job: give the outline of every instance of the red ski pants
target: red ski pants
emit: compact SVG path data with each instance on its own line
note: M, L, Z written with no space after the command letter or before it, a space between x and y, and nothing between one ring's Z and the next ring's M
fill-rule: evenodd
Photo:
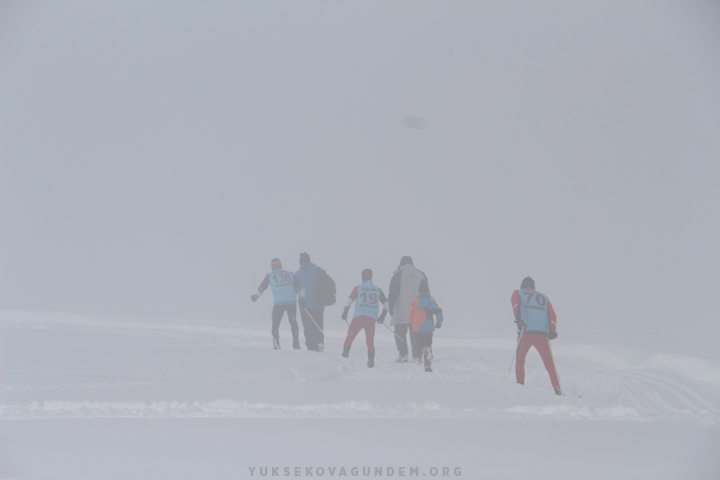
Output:
M376 320L369 316L359 315L361 316L354 317L350 324L347 337L344 343L344 347L350 347L360 330L365 329L365 334L368 351L373 353L375 352L374 345L374 337Z
M517 383L524 384L525 376L525 371L524 367L526 356L532 346L538 351L549 374L552 385L556 390L560 389L560 385L550 349L549 341L546 335L541 333L527 333L523 334L518 348L516 366Z

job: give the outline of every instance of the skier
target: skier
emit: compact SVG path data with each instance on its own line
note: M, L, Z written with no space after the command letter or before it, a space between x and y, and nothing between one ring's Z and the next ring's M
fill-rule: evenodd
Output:
M558 377L550 348L549 341L557 338L556 325L556 314L547 296L535 290L535 282L530 276L522 280L520 289L513 292L511 299L514 315L516 320L519 338L516 360L516 371L517 383L524 384L525 376L524 364L526 356L532 346L539 352L549 376L556 395L562 395Z
M296 319L297 310L296 303L296 296L298 296L298 302L301 308L306 307L305 294L302 282L290 272L283 270L281 262L277 257L270 261L272 270L261 283L256 294L251 295L251 299L254 303L270 285L274 298L274 304L272 312L272 334L274 341L274 349L280 349L279 332L279 326L284 313L287 312L293 338L293 347L296 351L300 349L299 340L299 328Z
M391 323L394 327L396 345L398 352L397 362L408 362L408 345L405 334L409 334L413 358L416 364L421 364L421 350L417 347L414 334L408 321L408 314L410 306L417 295L420 282L427 279L426 275L415 267L411 256L403 256L391 280L388 294L389 306L389 311L392 318Z
M305 252L300 254L300 269L294 274L303 284L307 306L300 309L301 318L303 326L306 348L311 351L322 352L324 348L324 306L315 302L315 297L314 293L316 277L318 269L315 263L311 263L309 254Z
M425 372L432 372L431 363L433 359L432 346L433 333L436 328L442 328L443 316L442 310L431 296L427 281L422 281L419 287L418 296L411 305L408 317L410 323L415 333L416 343L421 352L424 362ZM435 315L437 323L432 319Z
M348 359L351 346L356 336L364 328L368 352L368 359L367 366L373 368L375 352L374 344L375 322L380 323L384 322L389 307L386 296L379 287L373 285L372 280L373 271L365 268L362 272L362 283L354 288L346 302L342 318L347 321L348 313L350 307L355 300L356 302L353 318L349 326L348 334L344 343L342 356ZM382 312L378 318L379 303L383 305Z

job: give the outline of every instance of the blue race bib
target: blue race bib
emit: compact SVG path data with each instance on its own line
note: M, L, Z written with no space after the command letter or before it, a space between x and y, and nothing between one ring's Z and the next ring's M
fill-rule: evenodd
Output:
M380 289L371 283L364 283L358 286L358 294L356 300L355 309L353 318L361 315L368 316L376 320L377 320L379 313L380 293Z

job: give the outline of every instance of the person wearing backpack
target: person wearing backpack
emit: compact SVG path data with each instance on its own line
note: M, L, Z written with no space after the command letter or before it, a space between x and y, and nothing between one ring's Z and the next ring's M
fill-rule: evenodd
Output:
M418 365L422 362L421 358L422 354L416 343L414 334L408 321L408 312L413 301L417 296L419 286L422 280L427 281L427 276L415 267L411 256L403 256L397 269L394 273L390 283L388 295L389 305L389 311L392 318L391 323L394 327L395 339L398 355L396 362L408 362L408 345L406 335L409 336L413 359Z
M524 384L525 376L525 371L524 367L527 353L534 346L542 358L545 367L550 377L551 383L557 395L562 395L562 393L549 342L557 337L556 327L557 319L552 305L547 296L535 290L535 282L531 277L527 277L522 280L520 289L514 291L511 297L511 301L519 338L516 356L516 373L517 383Z
M408 315L408 320L411 325L416 338L416 343L421 352L426 372L432 372L431 363L433 359L432 347L433 333L436 328L442 328L443 316L442 310L432 297L429 288L427 281L422 281L419 287L418 296L411 305Z
M306 306L303 284L293 273L283 270L281 262L278 258L274 258L271 262L272 271L263 279L256 294L251 295L251 299L254 303L269 286L273 290L274 304L272 312L272 333L275 349L280 349L279 326L285 312L287 312L293 338L293 349L300 350L299 337L299 328L296 319L297 314L296 297L300 297L297 301L302 308Z
M326 272L311 261L308 253L304 252L299 255L300 267L294 275L302 282L305 292L306 306L300 309L301 318L306 346L309 351L324 352L324 310L327 303L327 295L323 295L328 276ZM332 287L332 301L330 305L334 304L334 281Z
M368 359L367 366L370 368L374 367L375 348L374 343L375 323L383 323L389 307L387 299L381 289L372 283L372 277L373 273L371 269L366 269L361 272L362 283L354 288L346 302L342 316L343 320L347 321L349 307L356 301L353 319L349 325L348 333L344 344L342 356L348 359L352 343L360 330L365 329L365 334L368 353ZM383 305L382 312L378 317L379 305Z

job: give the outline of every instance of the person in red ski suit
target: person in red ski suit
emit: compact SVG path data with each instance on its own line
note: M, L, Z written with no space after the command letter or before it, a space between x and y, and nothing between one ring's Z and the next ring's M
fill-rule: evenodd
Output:
M355 302L355 309L353 318L349 326L348 333L344 345L342 356L348 358L352 343L360 330L365 329L366 342L368 351L368 359L367 366L373 368L375 352L374 343L375 323L383 323L389 308L387 298L381 289L372 283L372 277L373 273L371 269L365 269L362 273L362 283L354 288L346 302L342 317L346 322L350 306ZM383 308L382 313L378 316L380 304Z
M527 353L533 345L539 353L550 378L553 387L557 396L562 394L558 376L556 371L549 341L557 337L556 326L557 319L553 308L547 296L535 290L535 281L530 277L526 277L521 284L521 288L513 292L511 300L514 315L518 330L519 341L516 354L516 371L517 383L524 384L525 378L525 371L524 366Z

